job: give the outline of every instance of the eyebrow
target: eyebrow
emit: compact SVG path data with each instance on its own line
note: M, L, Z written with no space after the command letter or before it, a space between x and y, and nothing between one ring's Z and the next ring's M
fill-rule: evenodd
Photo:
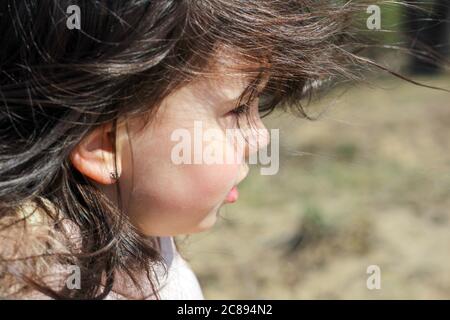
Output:
M258 79L253 87L249 92L250 95L252 92L256 92L256 95L260 95L264 90L270 78L266 73L265 75ZM235 94L232 95L232 98L227 99L227 102L233 102L240 99L246 90L247 91L251 83L248 83L245 87L241 87L237 90L235 90ZM230 91L233 92L234 88Z

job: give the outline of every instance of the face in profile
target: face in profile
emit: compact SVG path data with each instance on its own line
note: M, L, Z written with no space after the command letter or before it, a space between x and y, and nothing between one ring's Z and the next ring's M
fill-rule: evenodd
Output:
M254 100L248 108L251 119L251 130L240 122L238 128L238 114L234 112L239 97L249 84L239 76L228 76L224 74L220 77L212 79L198 79L176 91L164 100L155 117L148 125L140 119L129 120L129 138L121 147L121 170L120 183L124 197L123 201L125 209L136 226L147 235L162 236L193 233L205 230L213 226L217 219L219 210L223 205L237 200L237 186L246 176L249 169L244 159L267 145L268 134L258 115L258 99ZM229 155L237 161L209 164L205 163L175 164L172 158L174 146L178 143L171 138L174 131L182 129L195 139L195 123L200 123L203 131L212 130L220 135L215 141L207 146L212 153ZM234 140L226 139L226 130L241 131L246 141L257 132L253 138L256 144L245 144L243 153L239 151ZM206 149L205 140L192 142L203 144Z

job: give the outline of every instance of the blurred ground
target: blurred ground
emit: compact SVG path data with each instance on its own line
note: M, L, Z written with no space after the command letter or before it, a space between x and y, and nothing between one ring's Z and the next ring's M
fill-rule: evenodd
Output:
M351 89L342 96L325 99L310 109L314 114L316 110L328 109L318 121L311 122L286 115L271 116L266 122L269 128L280 128L280 172L273 176L261 176L257 167L252 168L250 176L241 184L239 202L225 207L222 218L213 229L207 232L179 239L181 253L189 260L201 283L206 299L337 299L450 298L450 94L418 87L399 80L389 79L377 82L375 87L363 86ZM381 290L368 290L366 285L368 265L378 265L381 269ZM431 84L450 87L450 76L441 76L434 79L419 79Z

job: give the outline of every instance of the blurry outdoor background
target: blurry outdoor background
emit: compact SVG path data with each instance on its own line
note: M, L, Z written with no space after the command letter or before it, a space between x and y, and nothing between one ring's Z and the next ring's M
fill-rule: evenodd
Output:
M450 93L417 86L380 72L376 77L368 74L368 83L352 84L339 88L307 107L313 116L321 114L316 122L300 119L288 114L275 113L265 120L267 128L280 128L280 169L277 175L263 176L257 167L252 166L250 176L239 186L240 197L236 204L226 206L218 223L210 231L179 239L181 253L190 263L198 277L207 299L386 299L402 298L423 299L450 299ZM381 10L382 24L397 30L393 33L380 33L386 43L401 43L419 51L423 49L417 43L430 47L443 56L448 56L449 26L432 20L449 20L448 11L434 7L440 2L429 0L426 12L400 9ZM419 61L394 50L373 52L377 60L419 82L450 89L450 73L441 65L428 61ZM381 271L381 290L369 290L366 285L369 265L378 265Z

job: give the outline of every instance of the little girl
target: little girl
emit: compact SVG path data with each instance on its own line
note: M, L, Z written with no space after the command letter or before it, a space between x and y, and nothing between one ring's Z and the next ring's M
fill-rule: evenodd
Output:
M347 39L350 14L365 11L353 4L341 5L337 1L279 0L160 0L94 1L6 0L0 3L1 64L0 95L0 296L4 298L165 299L203 299L202 292L195 276L176 250L172 236L205 231L213 226L223 205L238 200L238 186L248 173L246 159L266 145L268 140L259 116L268 114L277 106L299 106L297 102L307 94L316 81L339 75L349 76L346 65L354 62ZM201 122L203 128L224 132L228 129L239 129L247 142L243 155L234 162L178 164L173 161L174 133L180 129L193 134L194 122ZM208 146L211 153L238 154L235 143L224 138L214 140ZM194 136L191 152L198 152ZM249 140L257 132L256 139Z

